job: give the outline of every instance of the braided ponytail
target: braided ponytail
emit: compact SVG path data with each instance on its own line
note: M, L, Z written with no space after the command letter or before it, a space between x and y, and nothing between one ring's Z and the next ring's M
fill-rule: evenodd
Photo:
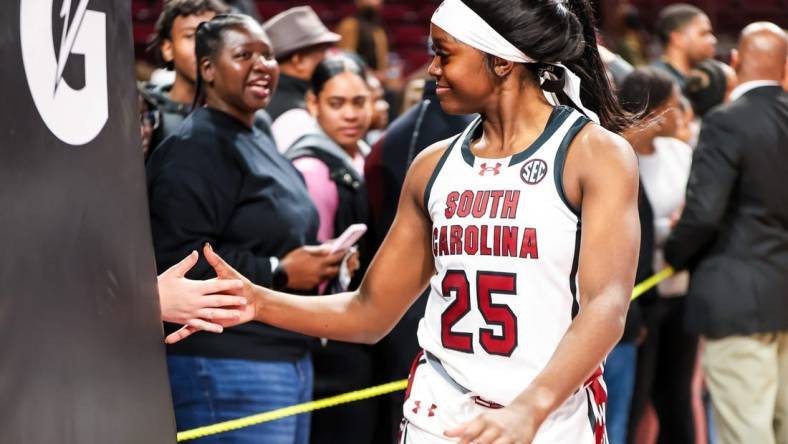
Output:
M541 63L525 65L538 83L542 72L552 64L561 62L581 79L580 97L584 106L598 115L602 126L613 132L620 132L634 123L635 118L624 111L616 99L596 44L596 31L593 11L587 0L548 0L538 1L516 0L461 0L506 39L521 51ZM543 89L556 93L561 103L573 105L561 90L562 86L551 82L542 82Z
M588 108L595 111L599 116L601 125L610 131L619 133L634 124L634 117L623 110L615 95L597 46L597 32L593 9L587 0L566 0L566 5L572 15L577 18L582 28L582 36L585 43L582 54L576 59L563 62L581 78L581 99Z

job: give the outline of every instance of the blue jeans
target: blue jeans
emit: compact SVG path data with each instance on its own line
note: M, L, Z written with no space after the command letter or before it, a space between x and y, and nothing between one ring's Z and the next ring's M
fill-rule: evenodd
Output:
M296 362L282 362L208 358L188 356L168 355L168 362L170 381L177 425L177 429L181 431L229 420L309 401L312 396L313 372L311 359L309 355ZM237 444L309 444L310 414L302 414L194 440L198 444L228 443Z
M717 444L716 430L714 422L714 417L711 399L710 395L705 388L702 394L702 400L706 418L706 425L708 437L708 444Z
M627 444L627 432L631 401L634 387L637 352L637 346L631 342L622 342L615 346L608 356L604 368L604 378L608 393L606 416L607 431L610 444Z

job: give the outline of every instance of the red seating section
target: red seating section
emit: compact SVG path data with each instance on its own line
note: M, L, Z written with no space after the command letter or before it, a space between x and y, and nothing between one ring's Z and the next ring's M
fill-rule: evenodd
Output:
M384 22L389 38L390 49L398 53L403 60L406 73L411 72L427 62L428 58L426 44L429 28L429 18L439 2L435 0L418 1L414 0L389 1L384 5ZM333 29L342 18L352 14L355 9L354 2L349 0L329 0L307 1L281 0L256 0L259 13L265 19L294 6L308 4L318 13L326 25ZM144 51L154 30L155 22L161 10L162 0L132 0L132 15L134 23L134 38L136 57L150 59L150 55Z
M428 61L426 49L426 40L429 30L429 20L432 13L439 3L439 0L386 0L383 15L391 50L397 53L404 61L406 73L415 70ZM688 0L707 11L715 25L715 32L737 34L742 27L751 22L761 20L772 21L783 27L788 27L788 0ZM352 0L318 0L314 1L282 0L255 0L260 14L264 18L268 18L293 6L308 4L314 8L328 26L332 29L344 17L352 14L355 8ZM143 52L161 8L162 0L132 0L132 11L134 22L134 36L135 46L138 58L150 58ZM651 23L659 10L666 5L678 0L637 0L632 2L640 9L644 23Z

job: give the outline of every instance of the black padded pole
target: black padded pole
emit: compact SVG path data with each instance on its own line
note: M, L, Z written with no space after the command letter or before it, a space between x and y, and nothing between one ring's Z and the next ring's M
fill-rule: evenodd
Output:
M122 0L8 0L0 17L0 242L0 443L49 444L100 444L175 443L175 430L162 335L139 134L139 118L134 78L130 1Z

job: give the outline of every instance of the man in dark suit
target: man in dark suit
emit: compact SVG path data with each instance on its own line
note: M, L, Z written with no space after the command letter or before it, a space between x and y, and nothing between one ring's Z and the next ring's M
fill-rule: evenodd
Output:
M704 120L690 175L685 208L665 247L666 258L676 269L689 268L692 272L687 304L687 327L704 336L703 368L712 398L719 441L723 444L735 443L788 444L788 185L788 94L781 89L788 46L785 33L775 24L760 22L745 27L732 60L741 84L731 93L731 102L709 113Z

